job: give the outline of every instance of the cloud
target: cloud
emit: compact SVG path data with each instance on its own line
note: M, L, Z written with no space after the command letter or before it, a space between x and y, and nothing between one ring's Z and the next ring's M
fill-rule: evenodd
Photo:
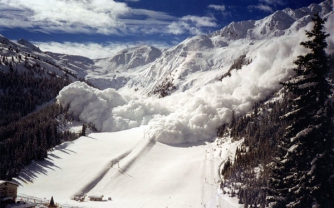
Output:
M210 8L223 12L224 12L226 8L225 5L212 5L214 4L210 5L207 7Z
M231 15L231 13L226 11L226 6L224 5L216 5L212 4L208 6L209 9L213 9L217 11L222 12L220 13L224 16Z
M195 35L203 34L202 27L206 28L211 27L213 28L218 26L216 23L216 19L213 17L202 17L189 15L181 18L177 21L173 22L169 25L168 26L168 33L174 34L178 34L189 33Z
M260 0L260 2L263 2L270 5L285 5L286 3L282 0Z
M31 29L36 28L40 30L48 32L52 31L75 32L80 31L88 33L93 28L97 31L95 32L104 34L109 33L115 33L116 28L122 29L125 25L118 21L119 16L127 14L130 10L130 9L126 4L113 1L103 0L87 0L83 1L75 0L45 0L41 1L29 0L3 0L0 4L1 10L10 10L9 14L15 17L15 23L6 27L14 27L20 26ZM8 19L8 14L1 14L1 19ZM19 21L23 22L21 25L15 24Z
M150 42L129 42L125 43L117 42L112 42L104 44L92 43L93 42L84 43L66 42L62 43L56 42L33 42L33 44L39 47L43 51L47 51L64 54L73 55L78 55L87 57L93 59L111 57L121 50L132 47L144 45L148 45L163 49L171 47L165 43L155 42L148 41Z
M251 5L247 8L251 10L249 11L258 10L266 12L270 12L271 13L275 10L272 8L276 8L277 5L284 5L287 3L283 0L259 0L259 2L263 2L256 5Z
M273 12L273 10L270 6L262 4L257 4L259 5L251 5L247 7L251 10L251 11L255 9L260 10L266 12Z
M95 33L108 35L113 34L119 35L140 33L141 34L159 34L170 33L168 26L179 19L163 12L140 9L135 9L130 7L125 3L119 2L112 0L45 0L41 1L31 0L2 0L0 3L0 27L5 28L22 28L47 33L55 33L59 32L66 33L84 33L88 34ZM186 29L183 29L182 32L190 32ZM195 24L200 27L202 24ZM208 27L204 25L203 27Z

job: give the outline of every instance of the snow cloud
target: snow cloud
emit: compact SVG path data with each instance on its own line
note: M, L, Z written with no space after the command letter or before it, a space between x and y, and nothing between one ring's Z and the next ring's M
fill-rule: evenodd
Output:
M334 18L329 18L334 15L331 15L327 20L327 22L325 24L325 29L327 32L328 33L332 34L326 39L328 44L327 51L327 53L334 53L334 34L330 32L333 31L334 25Z
M148 98L125 96L112 89L100 90L92 88L81 82L76 82L66 87L59 93L58 100L63 106L69 106L69 111L83 121L93 123L101 131L118 131L144 125L148 125L145 137L168 144L174 144L206 140L215 138L217 127L223 123L229 123L233 109L237 115L241 115L249 111L254 103L265 99L281 87L279 83L287 80L294 73L291 69L295 67L293 63L297 56L309 52L304 47L300 46L299 42L307 40L304 29L311 29L311 23L306 28L282 37L277 37L252 43L256 44L246 52L246 56L252 59L251 63L238 70L232 70L231 76L204 86L197 90L191 89L184 92L177 92L164 98L159 99L150 97ZM332 38L328 49L333 51L334 43ZM334 21L329 21L325 27L329 28ZM235 53L231 48L231 53Z
M69 107L69 112L71 113L79 119L92 124L100 131L119 131L147 124L152 118L170 113L166 108L160 106L158 100L150 99L142 100L134 98L129 98L120 94L115 90L110 88L105 90L100 90L93 88L82 82L76 82L64 88L59 94L57 98L59 103L60 103L64 106Z

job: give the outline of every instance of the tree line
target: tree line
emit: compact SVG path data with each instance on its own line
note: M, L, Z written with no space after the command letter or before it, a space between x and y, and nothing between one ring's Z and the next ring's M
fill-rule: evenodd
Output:
M55 98L58 94L61 89L71 83L70 79L66 76L59 77L57 76L46 76L45 72L43 72L42 76L36 76L34 71L25 71L20 73L15 70L8 72L0 71L0 88L2 92L0 95L0 114L4 116L0 116L0 126L3 126L15 121L33 111L37 106L49 101Z
M70 141L75 139L80 135L66 131L62 131L58 128L60 123L58 120L62 120L66 112L60 105L54 103L38 111L5 126L0 127L0 179L10 180L13 177L17 176L22 168L27 165L33 160L44 160L47 156L47 151L64 141Z
M333 54L328 57L325 52L327 34L322 31L325 20L321 18L316 14L313 19L314 27L311 31L306 31L308 39L300 44L309 49L309 53L298 57L296 61L295 75L286 82L282 83L284 98L280 101L255 106L255 109L251 116L246 116L232 120L230 126L222 125L218 130L218 136L230 136L236 139L244 139L244 144L237 150L234 162L229 160L223 165L222 172L224 179L220 188L229 187L231 196L238 195L239 201L246 207L264 207L269 206L275 208L291 207L289 208L322 207L327 208L334 207L334 161L333 122L332 83L334 68L330 63L334 62Z
M51 72L40 65L39 58L26 53L24 60L20 54L9 58L4 55L0 57L0 134L0 179L10 180L13 177L17 176L22 168L27 165L33 160L42 160L47 157L47 151L64 141L73 140L80 135L66 131L62 131L60 127L61 121L65 122L70 119L65 110L53 102L55 98L64 87L72 82L67 73L59 77L55 72ZM9 44L9 50L13 53L19 53L19 50L12 48ZM47 102L51 102L40 110L36 110L37 106L44 106ZM18 65L23 66L25 70L17 70ZM33 62L29 61L28 57L32 57L37 61ZM1 43L5 45L9 43Z

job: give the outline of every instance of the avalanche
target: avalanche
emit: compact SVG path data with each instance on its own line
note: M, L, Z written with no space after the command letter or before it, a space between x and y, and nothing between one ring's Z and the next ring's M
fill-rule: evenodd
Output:
M240 50L244 51L247 57L251 57L252 62L248 65L244 65L240 70L231 70L231 76L226 77L221 81L217 79L208 84L201 81L201 85L184 91L180 89L169 96L160 99L153 97L140 96L136 94L131 96L132 89L125 87L118 91L111 89L99 90L80 82L76 82L64 88L57 98L59 103L69 107L69 112L84 122L91 123L100 131L119 131L143 125L148 125L145 137L167 144L176 144L202 141L215 137L215 129L224 122L229 122L233 110L238 115L248 112L254 103L265 99L281 87L279 83L288 78L292 73L289 69L293 68L293 59L305 50L297 44L305 38L302 31L287 36L258 41L252 48L241 42L227 52L228 48L219 48L215 50L222 55L222 51L229 53L234 51L238 54ZM192 78L198 81L209 79L211 73L203 73L199 70L192 72ZM215 72L227 71L226 67Z

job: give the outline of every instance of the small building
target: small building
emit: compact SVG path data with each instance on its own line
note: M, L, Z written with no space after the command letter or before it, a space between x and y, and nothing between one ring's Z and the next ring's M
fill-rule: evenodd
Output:
M87 197L90 199L88 200L93 201L102 201L103 197L103 195L91 195Z
M80 201L78 202L83 202L85 199L86 195L75 195L71 197L71 200Z
M8 204L15 203L17 196L17 189L19 185L13 182L0 180L0 207L6 206L4 205Z

